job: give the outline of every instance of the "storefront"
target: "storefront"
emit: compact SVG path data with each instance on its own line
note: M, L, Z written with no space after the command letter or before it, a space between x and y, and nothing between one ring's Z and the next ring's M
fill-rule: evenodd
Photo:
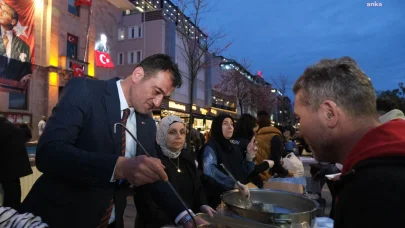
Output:
M32 127L32 114L28 113L16 112L0 112L0 117L5 117L6 119L12 123L16 124L20 124L25 123Z
M237 116L237 112L236 108L235 111L224 109L213 107L211 107L210 111L210 115L214 117L218 115L223 114L229 115L235 119L239 116Z
M175 115L181 117L187 124L190 118L189 109L189 105L184 103L172 101L173 100L163 100L161 106L161 110L153 110L153 117L156 121L160 121L160 119L166 116L171 115ZM204 108L194 105L192 106L194 120L193 124L193 128L197 129L199 128L203 131L210 129L212 116L211 118L210 114L209 116L210 110L209 108ZM207 123L209 124L207 127Z

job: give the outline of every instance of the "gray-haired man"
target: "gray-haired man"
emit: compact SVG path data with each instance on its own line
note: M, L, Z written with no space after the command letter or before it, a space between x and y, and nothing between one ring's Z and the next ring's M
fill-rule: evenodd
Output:
M401 227L405 222L405 216L403 216L403 202L405 202L405 134L405 121L397 119L381 125L377 118L376 103L376 95L370 79L364 73L350 56L337 59L325 59L306 69L294 85L295 103L295 113L300 120L300 134L310 146L317 160L323 162L337 162L343 164L342 176L335 186L338 193L337 202L335 210L335 228L346 227Z

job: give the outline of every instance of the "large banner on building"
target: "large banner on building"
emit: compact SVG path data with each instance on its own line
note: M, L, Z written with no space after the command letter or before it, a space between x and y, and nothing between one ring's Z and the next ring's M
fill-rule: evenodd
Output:
M31 77L34 52L34 19L35 13L34 0L0 0L0 91L15 92L25 92Z
M95 44L95 55L96 65L97 67L110 68L114 68L114 65L110 55L110 50L107 41L107 37L105 34L102 34L101 33L100 38Z

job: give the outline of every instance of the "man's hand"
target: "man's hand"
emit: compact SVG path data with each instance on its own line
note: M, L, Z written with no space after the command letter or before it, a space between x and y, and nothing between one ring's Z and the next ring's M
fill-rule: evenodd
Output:
M132 158L119 157L117 161L114 175L114 179L126 179L130 183L136 186L138 186L146 184L153 183L160 180L167 181L168 179L166 172L164 171L164 167L159 159L155 158L151 158L143 155Z
M203 213L204 213L208 214L211 218L212 217L217 213L214 209L207 205L203 205L200 207L200 211Z
M196 223L197 226L206 224L210 224L208 222L203 219L198 217L194 217L194 219ZM192 219L187 222L188 223L183 224L183 227L186 228L197 228L194 225L194 223Z
M19 81L25 83L29 81L31 78L32 74L28 74L23 77L21 77L23 78Z

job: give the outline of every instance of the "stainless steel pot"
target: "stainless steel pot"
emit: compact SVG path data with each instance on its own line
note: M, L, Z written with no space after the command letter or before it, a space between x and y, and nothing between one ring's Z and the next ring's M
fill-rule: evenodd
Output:
M314 227L316 222L316 212L319 206L317 202L302 195L283 191L256 189L250 189L251 200L254 202L259 202L265 205L271 205L273 209L272 211L261 211L246 207L243 200L241 200L241 194L236 190L228 191L221 195L221 198L227 208L237 215L249 219L262 223L276 225L280 227L298 228L299 227Z

